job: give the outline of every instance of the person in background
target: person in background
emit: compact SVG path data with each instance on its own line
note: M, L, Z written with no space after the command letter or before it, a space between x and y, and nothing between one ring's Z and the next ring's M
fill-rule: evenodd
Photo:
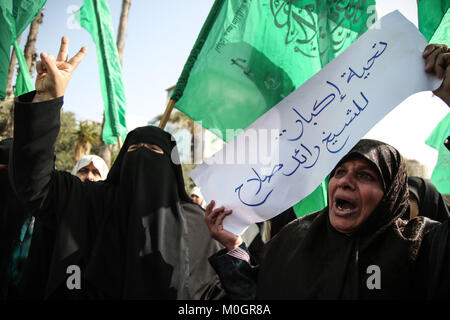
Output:
M204 210L206 207L206 202L204 199L199 187L195 187L191 190L190 195L191 199L196 203L202 207Z
M412 219L419 215L424 216L436 221L443 222L450 218L450 203L436 188L431 182L430 180L414 176L412 177L408 177L408 183L410 194L409 196L410 200L410 219Z
M85 155L77 162L73 169L71 173L76 176L82 181L88 180L93 182L107 179L108 171L108 167L104 160L100 157L95 155Z

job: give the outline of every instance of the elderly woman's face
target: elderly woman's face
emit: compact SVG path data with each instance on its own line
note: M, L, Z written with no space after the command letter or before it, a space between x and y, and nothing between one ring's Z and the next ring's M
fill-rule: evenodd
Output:
M80 169L79 170L76 175L80 180L84 182L86 179L90 181L95 182L101 180L101 175L98 169L94 166L93 162L90 162L90 164Z
M338 231L344 233L350 233L354 231L368 218L384 195L384 193L381 181L376 172L363 157L355 158L346 161L336 168L334 176L330 179L328 188L329 194L329 216L331 225Z

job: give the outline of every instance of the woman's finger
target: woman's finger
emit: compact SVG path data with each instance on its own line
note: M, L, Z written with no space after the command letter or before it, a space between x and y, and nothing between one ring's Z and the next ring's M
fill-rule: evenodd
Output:
M450 53L442 53L444 54L439 54L436 59L435 65L434 66L434 70L437 77L441 78L443 77L446 70L450 64Z
M51 54L41 53L41 59L46 69L51 75L56 76L57 72L58 74L58 69L56 65L56 62L54 58Z
M209 216L209 218L214 224L215 222L215 221L221 212L223 212L225 208L223 207L225 206L221 206L221 207L214 209Z
M447 48L443 46L439 46L435 45L432 47L430 47L430 51L427 54L425 58L426 58L426 62L425 71L430 72L432 72L436 63L436 60L439 54L445 53L447 50Z
M44 65L42 61L40 59L36 64L36 70L39 75L44 73L48 71L47 70Z
M87 52L87 47L83 46L76 55L71 58L68 62L73 68L73 70L76 69L76 68L83 59L85 56Z
M57 61L67 61L68 57L68 49L69 41L68 37L64 36L63 36L61 40L61 43L59 52L57 57Z
M223 223L224 218L232 213L232 212L231 208L230 210L226 210L221 213L217 218L216 221L216 225L222 225Z
M206 211L205 214L207 216L210 214L213 209L215 205L215 201L213 199L207 206L205 210Z

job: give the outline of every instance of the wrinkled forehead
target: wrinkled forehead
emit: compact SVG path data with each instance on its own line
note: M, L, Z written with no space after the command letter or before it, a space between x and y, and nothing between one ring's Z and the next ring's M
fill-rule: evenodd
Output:
M394 176L399 169L398 163L400 155L395 148L385 143L376 140L364 139L356 144L348 154L343 157L335 168L331 173L331 176L333 176L336 168L343 164L345 162L355 158L360 158L365 160L378 175L385 191L392 182Z
M141 143L149 143L154 144L160 147L167 154L171 154L172 144L172 136L168 133L158 127L150 126L143 127L137 128L132 131L128 134L124 144L124 146L126 149L131 145Z

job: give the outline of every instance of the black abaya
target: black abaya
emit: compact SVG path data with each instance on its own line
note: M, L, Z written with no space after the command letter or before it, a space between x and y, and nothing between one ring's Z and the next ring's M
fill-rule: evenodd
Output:
M202 276L192 269L194 255L206 264L206 256L217 250L218 244L210 240L209 234L202 229L190 229L184 208L192 203L184 188L181 166L172 162L172 157L177 157L176 145L169 134L156 127L144 127L136 129L129 133L119 154L105 182L83 182L68 173L55 171L53 159L55 141L59 130L59 113L63 98L31 104L34 92L20 97L15 108L15 134L12 175L15 187L21 197L54 239L53 244L46 243L46 247L51 247L52 254L45 291L45 298L167 299L195 299L200 297L204 282L209 282L214 275L213 271L208 271L200 283L189 279ZM79 266L81 274L81 289L70 289L66 284L69 275L68 268L72 265ZM140 142L155 143L164 150L164 154L158 154L144 147L127 153L128 146ZM191 232L197 232L199 236L194 244L190 237ZM201 209L194 206L189 211L202 215ZM203 253L194 252L200 247L205 248Z

